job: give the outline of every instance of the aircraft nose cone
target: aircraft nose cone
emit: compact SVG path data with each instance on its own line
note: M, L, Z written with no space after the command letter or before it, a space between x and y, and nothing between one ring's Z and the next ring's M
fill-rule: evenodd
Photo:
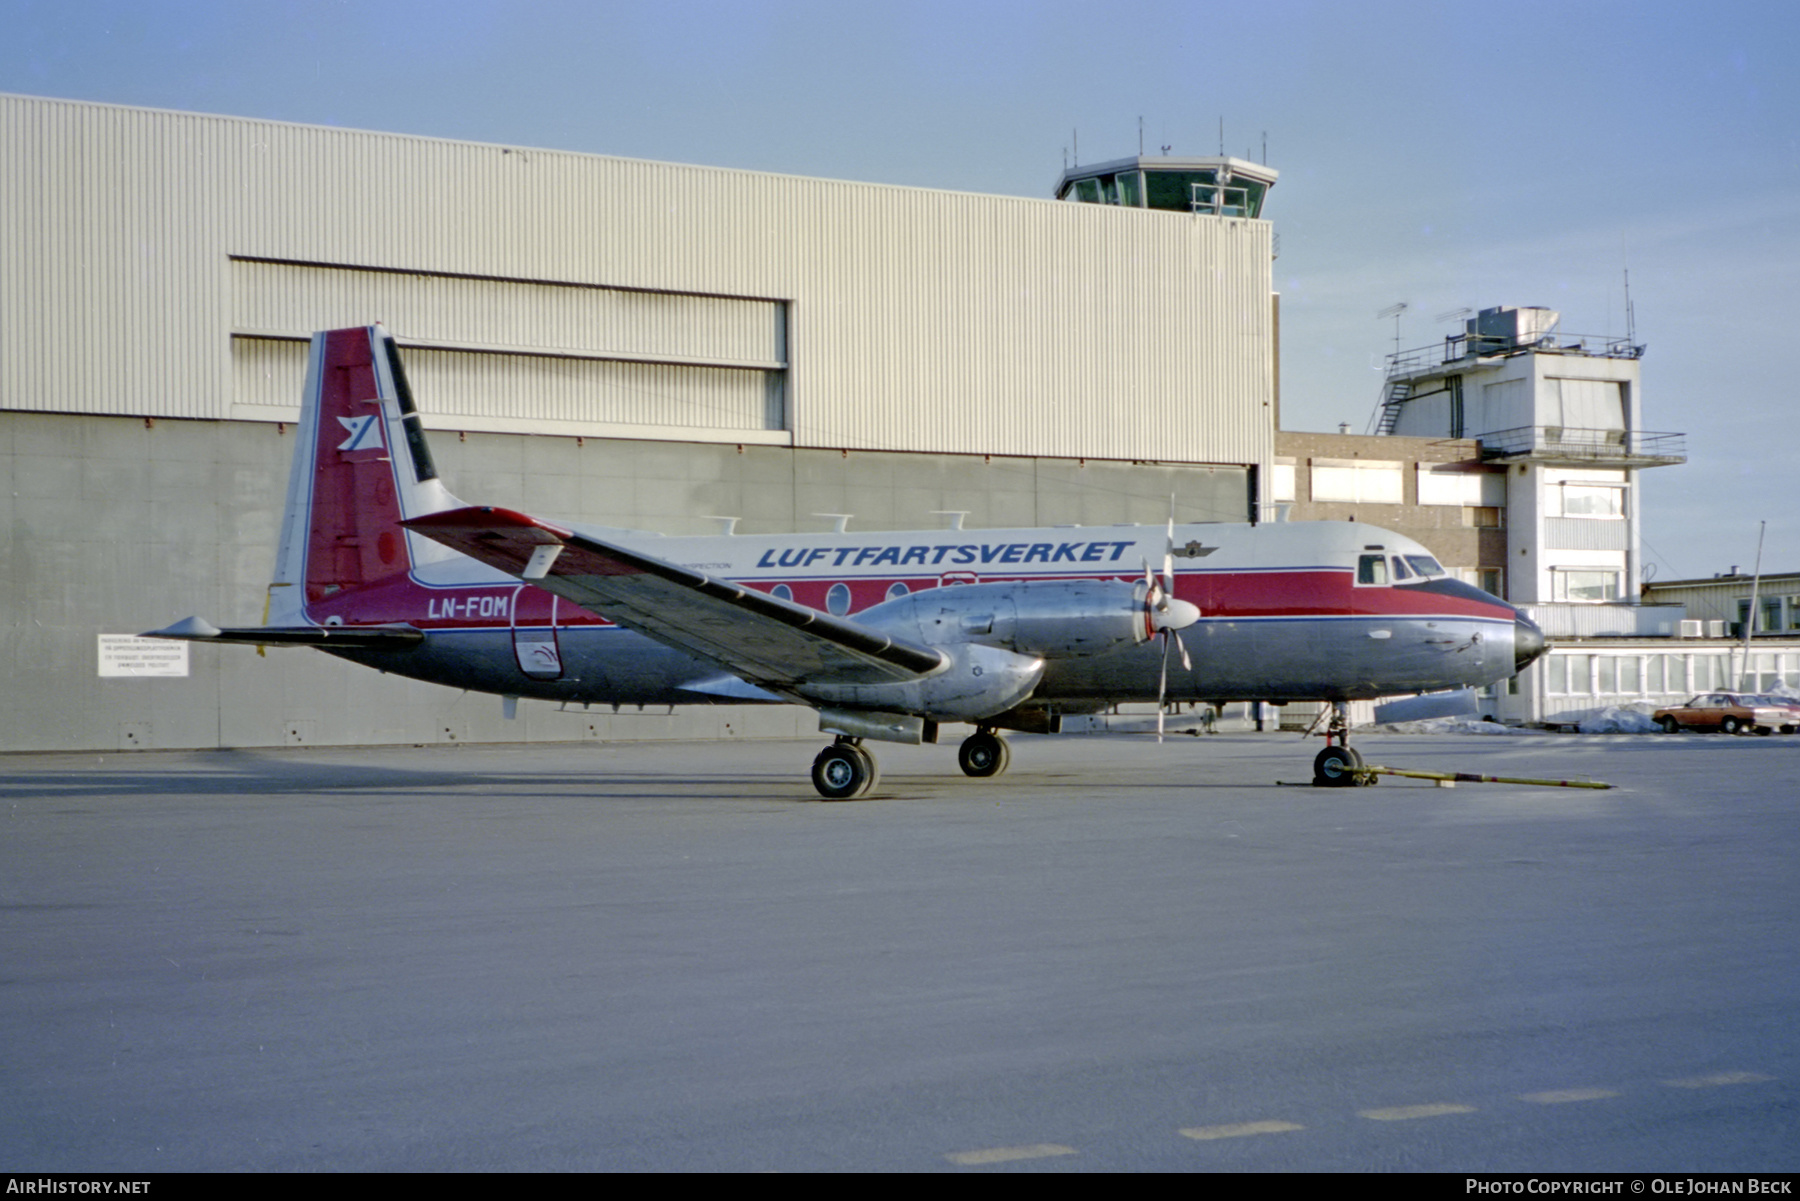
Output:
M1547 640L1539 627L1520 611L1515 621L1515 672L1521 672L1545 653L1548 648Z

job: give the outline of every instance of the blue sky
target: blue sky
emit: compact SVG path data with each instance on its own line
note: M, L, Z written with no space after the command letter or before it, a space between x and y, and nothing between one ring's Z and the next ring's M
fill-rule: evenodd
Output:
M1280 235L1284 424L1299 429L1365 428L1395 327L1375 314L1404 300L1403 345L1434 343L1455 327L1433 317L1463 307L1534 303L1560 309L1570 332L1624 333L1623 273L1629 268L1643 362L1645 427L1688 434L1689 464L1645 473L1646 557L1664 580L1750 566L1760 519L1770 522L1765 565L1800 571L1800 518L1794 517L1800 404L1786 359L1800 329L1800 10L1793 2L1329 3L817 3L335 2L157 4L0 0L0 91L189 110L936 188L1046 197L1076 141L1083 162L1125 156L1169 144L1177 155L1218 152L1263 157L1283 173L1266 210Z

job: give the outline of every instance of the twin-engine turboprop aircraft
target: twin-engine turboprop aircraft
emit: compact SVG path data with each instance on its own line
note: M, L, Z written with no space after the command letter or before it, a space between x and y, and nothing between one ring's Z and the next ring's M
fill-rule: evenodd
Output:
M1488 684L1510 676L1544 651L1543 635L1513 607L1450 577L1413 540L1357 523L1232 524L688 537L554 523L504 509L466 506L439 482L392 337L376 326L317 333L312 340L301 423L267 625L224 630L192 617L153 636L208 642L309 646L387 672L465 689L583 704L799 703L814 708L834 742L815 759L811 778L823 797L842 800L866 794L879 774L864 741L937 742L940 723L973 724L958 759L969 776L995 776L1009 763L1001 730L1056 732L1063 715L1096 712L1120 702L1335 701L1339 720L1314 766L1320 782L1351 783L1360 764L1340 721L1347 700Z

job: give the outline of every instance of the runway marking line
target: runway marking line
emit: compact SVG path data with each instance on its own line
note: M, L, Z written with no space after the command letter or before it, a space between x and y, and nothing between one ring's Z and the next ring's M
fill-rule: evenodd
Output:
M1076 1154L1075 1148L1057 1144L1035 1144L1018 1146L993 1148L947 1154L946 1159L952 1163L965 1166L975 1166Z
M1771 1076L1747 1071L1731 1071L1681 1079L1668 1080L1663 1082L1667 1086L1681 1088L1696 1089L1741 1084L1769 1082L1776 1078Z
M1250 1122L1187 1128L1180 1128L1179 1133L1185 1137L1200 1141L1204 1141L1297 1131L1305 1129L1302 1125L1281 1120L1266 1120Z
M1400 1121L1477 1112L1472 1106L1446 1102L1372 1109L1357 1111L1359 1117L1376 1121Z
M1575 1089L1552 1090L1520 1095L1519 1100L1540 1104L1556 1104L1589 1101L1615 1097L1619 1095L1616 1091L1597 1088L1579 1088Z

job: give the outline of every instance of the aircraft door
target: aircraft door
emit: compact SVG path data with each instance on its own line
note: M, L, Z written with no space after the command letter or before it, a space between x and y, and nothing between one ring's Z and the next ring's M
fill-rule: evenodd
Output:
M512 636L516 661L522 673L533 680L557 680L563 676L563 665L557 629L559 598L550 594L549 620L547 625L538 620L521 626L518 600L515 596Z

